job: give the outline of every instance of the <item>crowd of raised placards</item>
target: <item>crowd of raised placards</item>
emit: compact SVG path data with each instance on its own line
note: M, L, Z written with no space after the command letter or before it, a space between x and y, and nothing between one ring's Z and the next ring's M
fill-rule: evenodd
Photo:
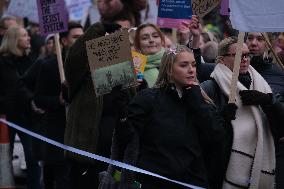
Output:
M97 7L101 17L100 21L91 24L88 18L83 27L80 22L68 21L68 31L59 33L59 38L65 78L63 82L59 74L57 51L55 45L55 34L44 36L39 33L39 25L26 19L3 14L0 21L1 44L0 49L0 110L1 118L34 132L61 143L72 147L123 162L180 182L203 188L218 189L240 188L281 189L284 185L284 32L272 32L268 33L252 32L245 33L244 43L236 30L231 27L228 17L219 15L217 9L202 18L193 14L190 22L183 21L177 29L159 28L156 24L145 22L149 8L146 0L97 0ZM15 188L11 174L6 174L10 168L11 159L7 158L13 151L15 135L18 135L22 143L27 167L26 185L28 189L77 189L81 188L120 189L136 188L151 189L182 189L188 187L151 176L128 171L75 153L63 150L27 135L13 128L9 128L9 137L0 129L0 142L10 137L10 148L6 143L0 143L0 188ZM113 84L112 80L125 63L117 62L115 69L111 66L103 68L113 77L98 78L94 76L104 71L90 66L85 42L127 30L130 44L123 52L136 53L129 69L136 69L134 76L135 84L129 87L114 86L108 94L97 94L94 89L98 83ZM232 74L237 74L237 86L232 86ZM236 62L240 63L239 68L234 68ZM5 127L1 121L0 127ZM112 46L119 45L113 42Z

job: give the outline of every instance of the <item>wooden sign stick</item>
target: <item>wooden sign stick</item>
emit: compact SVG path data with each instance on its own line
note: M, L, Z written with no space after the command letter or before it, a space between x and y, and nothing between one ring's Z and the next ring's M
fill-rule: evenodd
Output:
M173 28L172 31L172 39L173 41L172 40L173 44L177 44L177 29Z
M229 99L228 103L235 103L236 94L237 88L238 77L239 75L240 65L242 58L242 48L243 48L245 32L239 32L238 37L237 47L236 52L234 63L234 66L233 71L231 84L230 91Z
M284 65L283 64L276 53L273 47L272 48L272 44L271 44L268 36L267 33L261 33L265 40L268 46L276 60L277 64L283 69L284 69Z
M60 45L59 39L59 35L57 32L55 35L55 42L56 50L58 65L60 77L61 82L62 84L65 80L65 77L63 65L61 50Z

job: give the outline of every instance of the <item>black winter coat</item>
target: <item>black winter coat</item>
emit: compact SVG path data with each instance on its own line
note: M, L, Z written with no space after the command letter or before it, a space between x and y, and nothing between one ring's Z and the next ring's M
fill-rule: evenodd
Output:
M33 96L32 92L27 88L22 78L27 70L32 64L31 59L27 56L18 57L14 56L5 56L1 55L0 58L0 113L6 114L8 120L12 121L25 127L28 126L27 121L28 121L31 110L30 102Z
M197 111L193 111L186 103L185 99L178 96L176 89L169 87L158 89L145 89L138 93L129 106L128 117L128 124L134 131L138 133L140 140L140 146L138 160L138 167L160 174L169 178L176 179L190 184L208 187L208 166L213 162L210 162L211 156L211 152L214 148L222 143L224 135L223 124L223 120L218 116L213 105L208 104L204 101L200 106Z
M64 143L64 134L66 121L65 112L65 106L60 103L59 97L61 90L61 85L58 66L57 59L55 55L42 61L37 81L35 87L35 94L34 99L36 106L40 108L45 111L45 114L41 121L42 121L42 125L40 125L44 131L43 132L45 136L60 143ZM51 162L61 162L64 158L64 151L58 148L48 144L44 142L43 147L43 160Z
M284 70L282 70L279 66L274 63L273 63L271 58L265 59L264 59L261 57L253 57L251 61L251 64L260 74L267 82L271 88L274 94L282 94L284 99Z

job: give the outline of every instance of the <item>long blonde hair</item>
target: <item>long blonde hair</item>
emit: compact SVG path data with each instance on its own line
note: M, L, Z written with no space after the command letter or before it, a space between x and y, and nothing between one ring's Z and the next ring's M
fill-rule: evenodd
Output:
M172 82L171 75L174 63L178 54L182 52L188 52L192 54L193 54L192 50L187 47L183 45L178 45L174 48L168 49L164 54L161 60L161 65L159 69L159 74L156 82L154 86L154 88L159 88L163 87ZM202 95L206 102L213 104L213 100L201 89L201 91ZM199 83L199 82L196 76L196 82Z
M28 51L27 51L23 53L18 47L18 42L20 35L20 30L24 27L18 26L12 26L14 27L10 27L4 35L3 38L2 43L0 47L0 54L5 55L3 56L8 56L12 55L21 56L26 53L27 55Z
M173 65L176 59L177 55L181 52L188 52L192 54L194 53L187 47L182 45L177 45L176 47L168 49L164 54L161 60L161 65L159 69L159 72L157 80L154 86L155 88L159 88L162 87L171 82L171 75L173 67Z

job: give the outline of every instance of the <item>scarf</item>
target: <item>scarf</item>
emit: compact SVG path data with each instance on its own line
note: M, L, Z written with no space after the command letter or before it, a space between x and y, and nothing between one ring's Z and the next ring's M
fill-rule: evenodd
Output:
M147 62L145 66L144 77L149 87L153 87L157 79L159 72L159 68L163 54L164 54L165 50L163 47L160 51L155 54L147 56Z
M236 120L231 121L234 133L231 154L225 177L223 184L223 189L230 189L241 188L235 186L240 186L244 188L254 189L265 188L269 189L274 188L275 166L275 152L273 138L266 118L259 106L243 106L239 94L239 90L248 90L245 86L239 82L237 84L237 89L236 104L238 108L236 115ZM232 71L223 64L217 64L211 75L211 77L215 79L223 93L227 96L229 96ZM248 70L252 80L250 89L257 90L264 93L271 93L271 89L267 83L251 65Z

